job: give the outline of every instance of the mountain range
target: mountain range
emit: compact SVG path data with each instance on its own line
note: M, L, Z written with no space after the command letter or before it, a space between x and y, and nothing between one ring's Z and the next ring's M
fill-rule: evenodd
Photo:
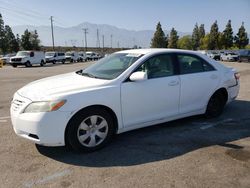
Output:
M86 33L87 41L87 47L94 47L103 46L103 38L104 40L104 46L109 48L112 44L112 47L122 47L127 48L132 47L136 45L145 48L149 47L152 38L155 31L153 30L142 30L138 31L119 28L115 26L104 24L96 24L85 22L78 25L70 27L63 27L55 26L53 27L54 33L55 46L85 46L84 33L83 28L87 28L87 35ZM30 31L37 30L39 37L43 46L52 46L51 27L49 26L43 26L21 25L17 26L12 26L12 31L16 34L22 35L25 29L27 29ZM178 32L178 35L181 36L186 35L192 33L184 32ZM165 31L164 30L165 34L169 34L169 31ZM98 29L98 34L96 33ZM99 40L97 39L99 35Z

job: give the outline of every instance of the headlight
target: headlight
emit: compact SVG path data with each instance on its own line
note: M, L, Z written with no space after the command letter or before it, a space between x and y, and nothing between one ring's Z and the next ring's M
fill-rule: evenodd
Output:
M48 112L55 111L62 107L66 102L66 100L62 100L58 101L48 101L38 102L34 102L28 105L25 109L23 113L31 113L44 112Z

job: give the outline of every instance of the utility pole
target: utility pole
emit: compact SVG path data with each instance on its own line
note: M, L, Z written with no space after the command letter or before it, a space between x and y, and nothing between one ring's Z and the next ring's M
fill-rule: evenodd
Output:
M85 51L87 51L87 36L86 36L88 32L87 33L88 29L89 28L82 28L83 32L84 30L85 42Z
M112 47L112 41L113 35L111 34L110 38L111 36L111 49Z
M50 17L51 22L51 26L52 38L53 49L54 51L54 38L53 25L53 16Z
M104 51L104 35L102 35L102 43L103 53Z
M96 47L99 48L100 48L100 41L99 34L99 30L97 28L97 38Z

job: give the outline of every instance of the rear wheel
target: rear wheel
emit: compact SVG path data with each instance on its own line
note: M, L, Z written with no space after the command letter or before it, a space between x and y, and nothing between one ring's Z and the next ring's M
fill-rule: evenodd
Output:
M226 103L224 98L222 94L223 93L215 93L210 99L208 103L207 108L205 114L206 117L208 118L212 118L220 116L222 114L225 104Z
M43 60L42 60L40 64L40 66L44 66L45 64Z
M112 116L105 110L103 109L89 108L91 109L81 111L74 117L71 120L68 125L67 130L66 137L67 141L74 150L82 152L89 152L97 150L101 148L107 144L107 143L111 138L114 132L114 125Z

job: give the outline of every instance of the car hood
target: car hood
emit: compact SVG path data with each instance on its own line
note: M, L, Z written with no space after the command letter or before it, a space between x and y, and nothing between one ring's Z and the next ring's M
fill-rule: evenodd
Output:
M19 95L20 95L33 101L35 101L48 100L67 95L77 92L87 90L85 89L90 89L95 88L99 86L104 86L110 81L101 79L91 78L79 75L74 72L73 73L69 73L51 77L46 78L32 82L17 91Z
M15 57L11 57L10 59L19 58L26 58L28 56L13 56Z
M55 56L45 56L45 58L53 58Z

